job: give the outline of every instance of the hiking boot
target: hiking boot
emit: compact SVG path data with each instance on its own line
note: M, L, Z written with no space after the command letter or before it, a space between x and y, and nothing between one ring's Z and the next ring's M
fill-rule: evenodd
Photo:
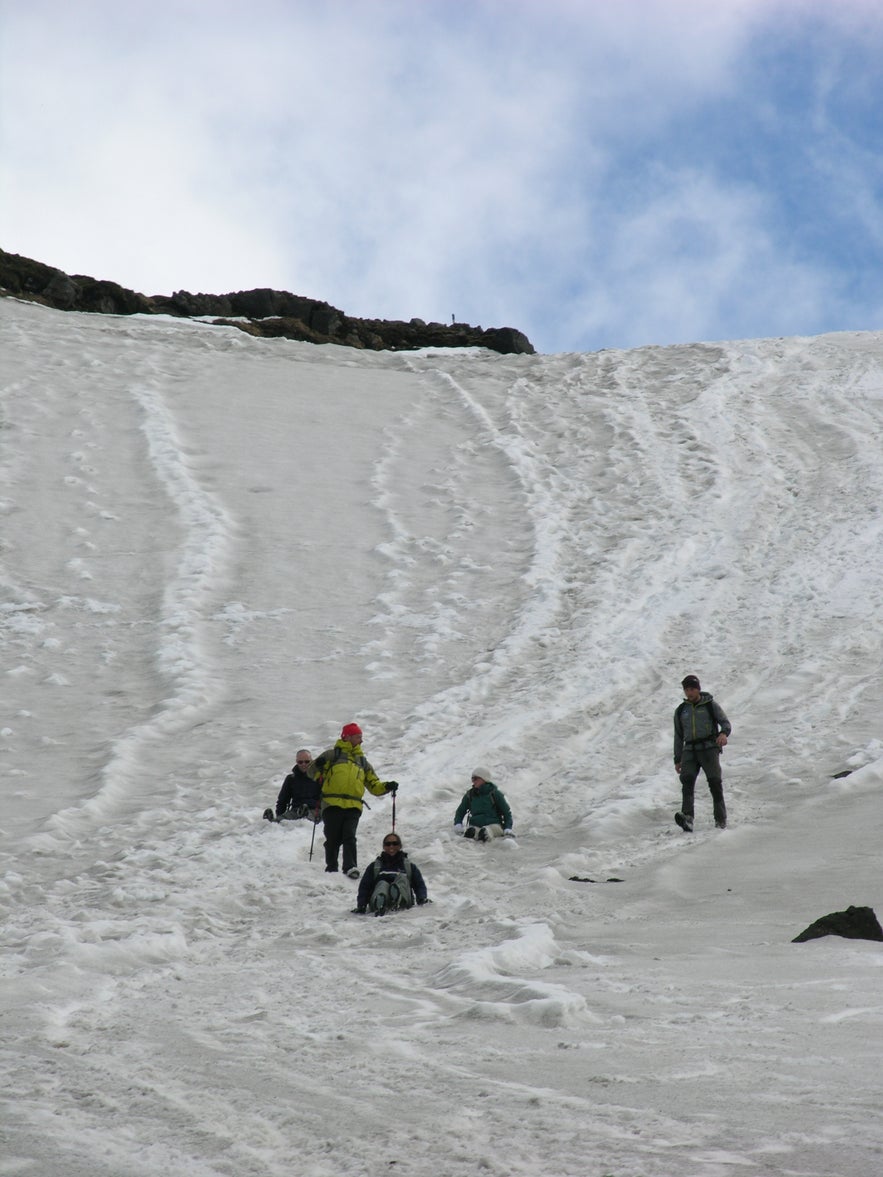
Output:
M386 896L380 895L375 902L374 911L375 916L383 916L386 912Z
M482 842L487 842L489 837L486 827L481 827L478 832L477 838Z
M275 815L272 809L268 808L263 811L263 819L271 821L275 821Z
M723 829L727 828L727 822L724 818L724 820L719 820L715 822L715 826L719 829Z
M358 879L360 876L360 872L357 866L353 866L345 872L349 878L354 879Z
M474 839L476 836L476 827L468 827L464 833L464 837L467 838Z
M325 870L326 873L338 873L338 868L336 865L332 866L330 865L326 865Z
M681 812L677 812L674 816L674 819L677 825L685 832L693 832L693 819L692 815L687 815Z

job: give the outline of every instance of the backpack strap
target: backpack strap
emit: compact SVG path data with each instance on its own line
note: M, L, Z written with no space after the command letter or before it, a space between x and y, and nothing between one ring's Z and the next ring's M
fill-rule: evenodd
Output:
M322 767L316 776L322 786L325 780L335 765L343 761L354 763L364 771L367 767L367 760L363 753L356 756L350 757L335 745L329 751L330 755L322 763ZM361 803L367 808L371 808L366 801Z
M715 740L720 731L720 727L715 714L713 698L701 702L697 705L693 705L695 711L697 706L703 707L708 713L713 734L708 739ZM684 725L682 717L682 709L686 701L682 701L675 710L675 722L678 733L686 743Z
M705 704L711 721L712 733L712 739L715 739L719 733L719 725L714 710L713 699L708 699Z

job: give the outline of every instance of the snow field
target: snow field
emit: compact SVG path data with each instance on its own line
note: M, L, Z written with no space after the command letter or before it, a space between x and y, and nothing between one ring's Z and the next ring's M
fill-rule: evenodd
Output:
M871 1176L879 1172L879 945L855 941L789 942L815 917L856 902L880 910L881 632L883 345L877 333L510 358L482 352L368 354L275 341L183 321L66 315L6 299L0 305L3 344L0 452L3 814L0 823L6 1154L0 1172L72 1177L376 1174L578 1177ZM321 828L309 861L311 826L262 822L297 747L326 748L350 718L363 726L366 752L382 779L398 779L397 827L427 878L433 905L380 920L351 916L356 884L322 872ZM671 764L671 715L687 670L717 695L735 725L723 762L731 828L715 832L701 780L692 838L672 824L679 792ZM454 837L450 822L474 764L489 763L513 808L518 838L479 847ZM391 822L390 800L370 798L360 826L360 862L369 862Z

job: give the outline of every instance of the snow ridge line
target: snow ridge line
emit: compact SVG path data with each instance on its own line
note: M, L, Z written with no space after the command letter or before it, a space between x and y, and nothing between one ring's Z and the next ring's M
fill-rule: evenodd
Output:
M225 690L220 676L213 673L211 655L204 629L229 561L235 524L217 497L202 486L186 461L173 417L157 388L146 383L133 386L129 392L145 414L141 427L146 439L149 458L177 512L184 536L174 575L165 585L158 628L156 663L162 678L170 684L170 692L152 718L131 728L115 741L100 773L101 784L97 792L80 805L61 811L46 822L54 833L72 837L81 833L84 820L89 825L107 819L133 792L142 793L147 748L154 742L190 728L217 700ZM36 842L55 840L51 834L34 836ZM151 790L162 784L151 778Z
M157 661L162 674L178 686L175 695L167 701L171 707L198 708L216 694L221 685L212 678L202 624L228 564L235 525L218 498L204 488L188 467L172 416L156 390L141 385L131 391L146 415L141 427L147 439L148 453L159 478L177 509L185 536L174 579L167 583L163 601L161 627L166 633L159 647ZM171 724L175 730L185 725L177 714Z
M559 578L561 554L567 540L567 526L562 512L556 508L556 498L549 485L543 455L533 456L520 428L512 421L510 431L504 432L495 424L487 410L447 371L437 368L421 374L447 387L464 405L492 446L509 461L510 468L522 490L526 515L533 537L533 548L529 567L523 576L527 589L522 607L514 617L508 635L488 656L473 678L442 691L415 709L415 716L425 711L430 716L426 733L416 724L411 726L409 737L415 747L421 747L424 736L437 731L437 714L449 701L455 714L463 716L471 710L470 699L485 706L488 693L505 684L509 675L524 662L524 651L529 650L533 641L554 625L561 605ZM481 739L493 742L493 725L488 726L486 714ZM464 741L462 722L457 735L458 744Z

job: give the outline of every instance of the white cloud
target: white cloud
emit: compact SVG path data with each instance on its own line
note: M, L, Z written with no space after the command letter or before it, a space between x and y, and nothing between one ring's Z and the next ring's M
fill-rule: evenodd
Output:
M658 175L652 197L630 208L624 208L607 222L608 235L594 244L585 291L574 301L557 334L562 348L567 337L587 346L590 339L609 334L624 346L719 338L718 325L722 313L733 327L732 337L801 333L801 324L815 317L831 294L821 274L781 254L763 224L769 218L762 196L750 189L725 189L700 173L683 171Z
M739 91L759 84L743 56L761 22L816 8L741 0L710 6L702 0L647 0L635 4L490 2L276 3L158 3L147 9L123 9L105 0L77 5L37 0L27 7L3 8L3 183L0 196L5 248L152 293L276 286L327 300L356 315L463 319L520 326L546 346L597 346L592 334L563 338L557 323L575 331L582 313L622 344L643 329L683 331L703 321L722 335L722 275L750 288L750 275L735 276L738 263L792 275L792 262L769 227L775 204L745 184L734 194L710 157L671 166L683 179L662 179L658 168L684 125L724 102L763 102L763 95ZM641 292L693 285L702 263L683 269L683 254L667 245L672 226L692 220L690 236L705 235L708 313L686 315L687 295L670 303ZM874 222L873 185L854 214ZM647 191L622 198L629 167ZM647 248L629 258L628 242L641 235ZM873 164L858 160L856 192ZM709 201L704 212L690 198L697 186ZM857 21L862 6L846 4L843 10Z

